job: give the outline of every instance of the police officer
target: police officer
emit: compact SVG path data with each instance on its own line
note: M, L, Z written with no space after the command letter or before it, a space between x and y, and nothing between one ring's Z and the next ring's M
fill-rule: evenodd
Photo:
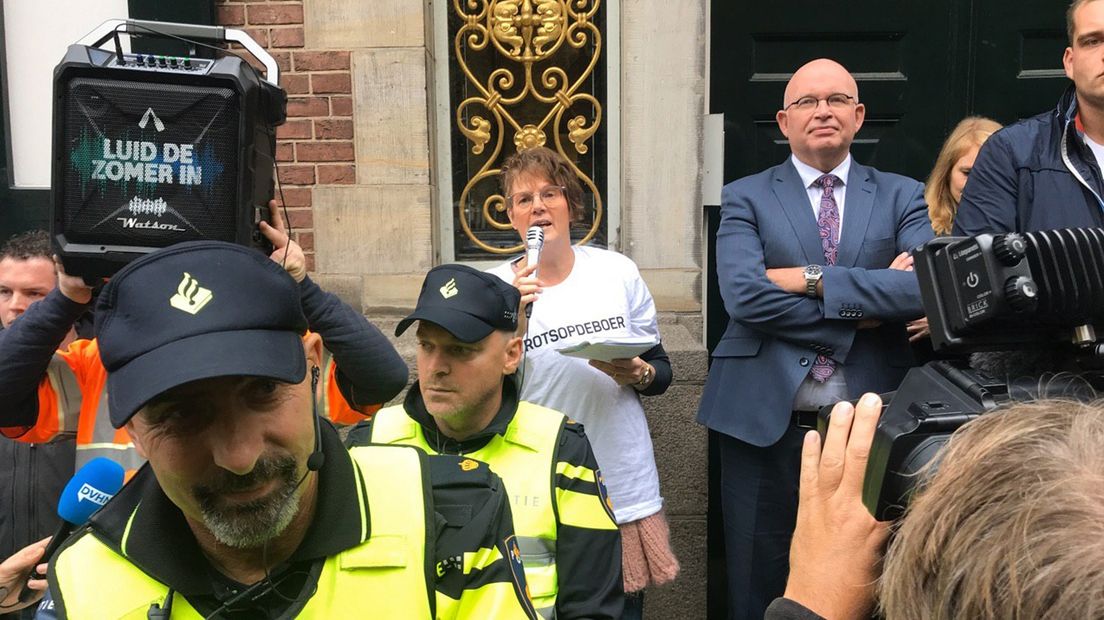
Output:
M100 296L96 311L96 333L107 374L112 425L126 428L147 464L86 526L66 542L49 567L50 600L43 604L62 618L113 618L131 615L166 618L218 617L529 618L534 616L526 592L501 481L483 466L471 467L458 458L430 457L410 448L391 446L344 449L335 429L319 418L313 383L318 382L322 348L319 336L308 332L296 283L279 265L254 250L226 243L205 241L177 245L139 259L116 274Z
M72 325L89 307L93 292L80 277L66 275L59 262L56 290L52 290L54 280L49 238L43 232L30 266L40 271L45 266L51 285L29 309L25 301L15 307L20 311L18 321L3 320L9 328L0 333L0 403L0 428L0 433L27 442L69 442L70 452L75 435L76 468L96 457L106 457L133 471L143 463L126 432L112 427L108 414L105 373L95 339L80 338L69 344ZM300 246L288 236L274 200L269 205L273 225L262 222L259 229L275 248L270 258L283 266L299 285L302 306L312 330L322 335L325 346L321 367L320 395L324 412L335 423L354 424L403 391L409 374L406 365L381 332L356 311L314 283L307 274L305 257ZM0 261L0 311L7 312L3 297L12 275L30 275L26 268ZM48 501L47 514L53 514L60 488L73 472L74 458L70 453L68 470ZM36 472L40 461L19 469Z
M370 422L362 422L349 434L348 444L384 443L414 445L431 454L458 455L487 463L504 481L511 500L514 520L533 603L543 618L620 618L623 604L620 537L595 459L581 425L554 411L519 399L513 375L522 359L521 339L516 336L519 291L495 276L461 265L442 265L428 272L414 312L397 325L397 337L416 322L418 381L408 392L402 405L381 409Z

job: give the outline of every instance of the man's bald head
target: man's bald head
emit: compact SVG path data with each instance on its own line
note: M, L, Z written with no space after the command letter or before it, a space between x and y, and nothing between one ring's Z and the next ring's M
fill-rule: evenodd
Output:
M858 89L856 81L842 65L830 59L818 59L806 63L793 74L785 90L782 109L775 115L780 129L788 139L791 150L800 161L823 172L829 172L845 160L856 134L865 118L865 108L858 100Z
M851 96L858 100L858 90L857 83L845 67L836 61L825 58L819 58L811 61L802 66L791 76L784 93L783 108L792 103L805 94L811 86L827 83L847 85L845 89L838 91Z

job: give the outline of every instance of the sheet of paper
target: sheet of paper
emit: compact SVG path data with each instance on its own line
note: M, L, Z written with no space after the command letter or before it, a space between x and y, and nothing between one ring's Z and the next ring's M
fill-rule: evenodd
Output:
M651 337L627 337L592 341L584 341L568 347L558 349L559 353L568 356L586 359L592 359L608 362L614 359L627 359L635 357L655 346L659 342Z

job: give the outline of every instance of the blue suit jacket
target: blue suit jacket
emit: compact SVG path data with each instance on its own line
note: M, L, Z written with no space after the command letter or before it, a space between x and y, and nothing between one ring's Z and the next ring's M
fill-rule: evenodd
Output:
M822 300L785 292L767 279L765 269L826 263L809 198L791 161L725 186L722 193L722 218L717 237L717 268L721 293L731 321L713 353L712 363L698 413L698 421L708 427L759 447L773 445L789 426L794 397L818 353L825 353L845 369L849 399L867 391L882 392L895 390L914 360L904 323L923 315L916 274L887 268L897 254L914 248L933 237L919 181L852 163L849 174L837 265L824 268ZM857 323L865 318L882 321L881 327L858 330Z

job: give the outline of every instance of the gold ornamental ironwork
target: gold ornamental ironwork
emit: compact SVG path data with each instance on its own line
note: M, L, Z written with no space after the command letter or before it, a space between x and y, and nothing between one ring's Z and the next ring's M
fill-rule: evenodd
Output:
M596 97L585 89L597 65L602 47L602 35L595 21L601 0L453 0L455 15L462 21L453 39L455 58L472 94L455 106L455 120L473 155L482 155L491 149L481 167L467 181L459 197L459 221L464 233L478 248L498 255L521 251L522 243L511 247L495 247L478 238L469 221L470 209L477 208L473 203L473 191L480 183L497 182L505 142L510 132L517 151L545 145L562 154L594 199L593 221L580 243L587 243L600 230L603 208L600 193L594 182L576 163L568 148L580 155L586 154L602 120L602 105ZM498 188L483 200L479 216L490 230L509 230L511 225L503 219L507 203ZM576 49L576 61L565 67L554 62L560 49ZM488 54L496 54L485 72L477 76L479 68L472 60ZM593 110L589 116L578 112L579 106Z

